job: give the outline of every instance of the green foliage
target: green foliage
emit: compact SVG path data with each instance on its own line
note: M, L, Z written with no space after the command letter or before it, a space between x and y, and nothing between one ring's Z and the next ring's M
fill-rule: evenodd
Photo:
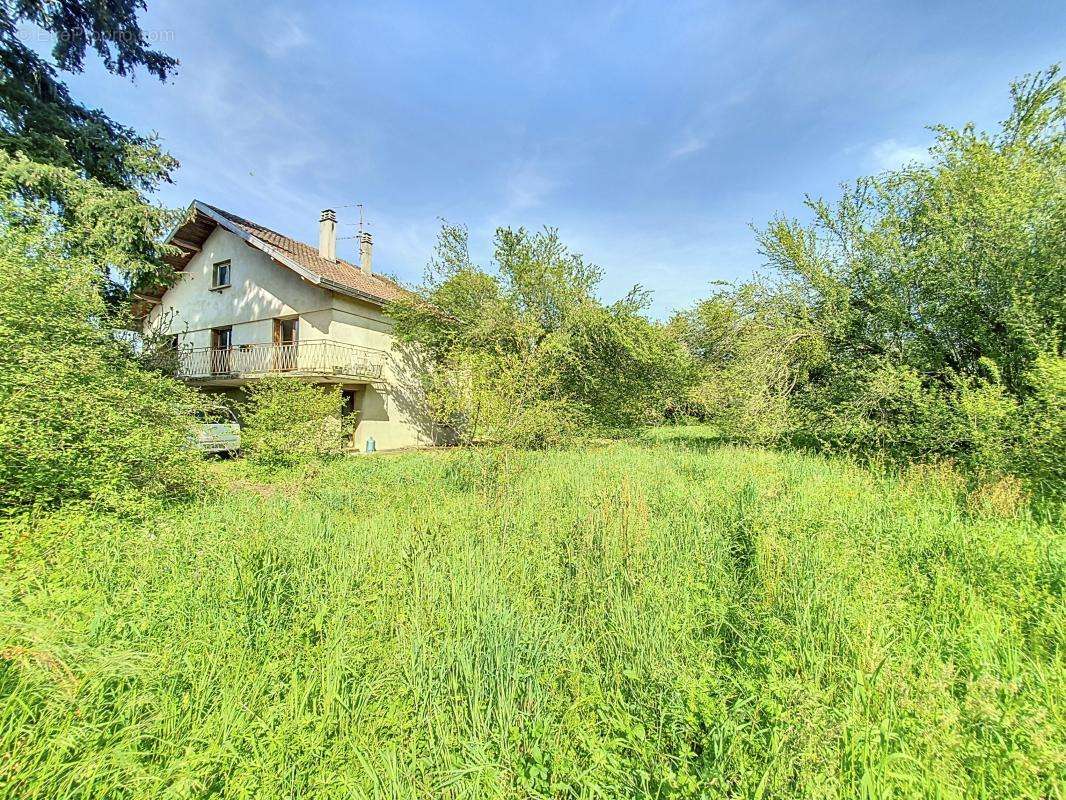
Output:
M810 199L811 225L780 217L758 234L761 248L776 271L775 279L718 294L675 323L704 368L698 406L730 435L755 441L799 440L822 446L908 459L945 456L987 473L1018 469L1043 492L1063 473L1062 450L1038 431L1055 427L1056 402L1042 382L1051 379L1046 365L1062 358L1066 345L1066 204L1066 111L1062 102L1065 84L1055 67L1013 86L1014 111L996 135L938 127L928 161L860 180L834 205Z
M642 316L648 299L638 288L616 303L605 305L594 296L602 272L565 248L554 230L532 234L524 230L498 229L495 244L496 274L490 274L470 262L465 228L445 226L419 296L394 304L388 312L397 322L396 333L402 340L416 344L430 356L434 367L425 377L429 406L439 422L455 430L463 442L482 441L544 447L562 442L577 432L624 428L655 418L680 394L693 372L691 360L669 332Z
M161 149L155 135L145 137L109 118L101 109L90 109L75 101L57 75L57 69L80 73L87 49L91 47L111 73L131 77L139 66L163 81L178 64L174 59L149 48L136 16L144 7L143 0L90 3L74 0L41 3L20 1L0 3L0 197L25 201L31 209L43 202L62 212L62 223L71 235L81 237L88 254L96 258L100 272L98 287L113 310L127 303L129 282L164 283L171 275L162 260L165 251L160 234L176 221L177 215L147 203L141 193L168 181L178 162ZM17 37L21 30L31 24L55 36L52 66Z
M31 22L57 35L54 57L60 68L78 70L90 43L111 71L126 75L139 64L163 78L175 62L146 49L136 18L137 3L18 3L0 6L0 336L0 505L6 511L53 506L76 499L125 506L142 497L183 494L200 486L201 458L190 446L191 413L200 402L197 394L144 365L127 340L116 337L116 328L133 326L122 310L126 286L113 278L159 281L164 274L160 236L174 216L145 202L139 191L156 186L176 164L155 143L74 102L52 68L16 38L18 22Z
M80 0L54 0L46 3L21 0L0 4L0 148L11 156L20 155L35 162L62 167L113 188L144 190L168 179L178 162L161 151L154 136L144 137L109 118L102 110L87 108L71 98L66 86L57 77L56 69L80 73L87 47L91 46L111 73L131 77L138 66L164 81L177 65L176 60L149 48L136 16L145 6L143 0L113 0L107 3L87 3ZM18 38L20 25L32 24L55 36L51 65Z
M997 513L995 503L970 504L952 472L923 469L891 479L827 458L714 446L698 431L670 428L645 441L544 452L462 449L332 461L301 481L250 482L242 461L220 463L216 480L226 491L137 523L105 515L27 519L0 537L0 796L24 799L220 797L737 798L1052 798L1060 795L1066 749L1066 671L1060 650L1066 624L1064 531L1017 511Z
M0 207L0 386L0 507L7 511L54 506L69 500L90 500L122 505L144 497L181 494L200 486L201 458L189 446L190 413L199 401L195 393L173 380L142 368L130 345L113 334L112 319L99 292L100 264L83 246L84 239L67 231L45 207L7 204Z
M173 272L161 259L171 248L160 243L166 231L181 215L150 204L135 190L111 188L96 180L83 178L70 169L34 162L22 157L12 157L0 151L0 197L17 200L6 206L6 213L17 225L32 219L39 209L54 204L63 210L62 217L53 219L54 224L61 225L71 240L78 239L80 256L98 265L99 283L112 311L120 310L125 293L124 287L113 280L116 275L125 280L166 282L172 279Z
M272 376L243 387L249 402L242 410L242 449L253 463L271 469L290 467L314 458L339 453L344 443L345 429L340 420L341 401L339 388L335 386L319 386L282 376Z
M491 355L486 353L457 350L452 352L423 378L429 410L435 419L445 421L454 426L469 444L473 440L502 442L524 447L545 447L563 444L577 430L578 420L574 407L563 398L552 394L559 391L559 376L536 359L524 360L516 354Z
M687 410L714 420L732 437L759 443L775 443L791 428L790 399L795 387L806 382L812 370L822 367L826 358L825 340L807 313L803 297L792 287L780 286L772 289L750 282L733 290L722 289L690 310L676 315L670 322L671 331L701 365L701 377L687 392Z
M1010 454L1017 472L1030 478L1039 494L1061 502L1066 502L1066 358L1044 356L1037 358L1027 376L1028 392L1021 404L1017 427L1020 432L1017 445Z

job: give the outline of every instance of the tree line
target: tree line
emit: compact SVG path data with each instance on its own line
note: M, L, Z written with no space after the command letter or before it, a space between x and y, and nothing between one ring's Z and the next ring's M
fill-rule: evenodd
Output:
M893 460L950 459L978 476L1020 475L1040 494L1061 498L1066 481L1066 361L1063 357L1066 292L1066 216L1063 79L1054 67L1011 85L1011 115L992 133L936 126L928 160L856 180L835 203L807 198L808 222L781 216L755 232L768 272L738 285L719 285L706 298L661 325L646 318L648 295L638 287L614 304L597 299L602 272L565 248L554 231L499 230L490 268L471 264L464 228L446 225L424 282L415 296L392 308L400 336L427 349L437 368L427 378L428 397L437 417L453 426L462 440L543 446L593 432L604 433L683 416L710 422L729 440L888 457Z
M858 180L835 202L807 199L808 220L779 217L755 232L768 272L739 285L716 285L706 299L662 322L648 317L649 294L639 287L611 303L599 296L602 271L568 249L554 230L498 229L491 265L473 263L464 227L445 224L422 284L390 309L398 338L426 353L425 391L429 412L462 443L549 447L673 420L698 419L733 441L911 460L950 459L978 476L1017 475L1039 496L1061 499L1066 485L1066 362L1063 350L1066 231L1063 80L1055 66L1012 85L1012 113L996 132L938 127L929 160ZM170 178L178 163L158 143L73 100L57 73L79 69L90 47L117 76L143 69L165 80L178 63L149 47L136 19L142 3L126 0L89 8L80 3L0 4L0 455L0 506L10 512L80 500L107 502L181 494L198 484L199 458L187 447L189 416L204 400L113 331L130 326L128 286L170 279L162 236L179 215L152 202L151 191ZM283 399L284 387L270 385L258 417L281 429L290 405L305 428L316 398ZM19 41L17 25L31 21L57 37L50 63ZM287 438L260 433L281 459Z
M994 133L937 126L928 160L855 181L835 203L808 198L809 222L780 217L756 233L770 271L766 277L721 290L670 322L699 364L703 375L687 395L701 414L716 421L728 435L750 441L885 455L898 460L948 458L976 473L1020 475L1039 493L1062 499L1066 481L1066 143L1062 77L1057 66L1011 85L1012 113Z

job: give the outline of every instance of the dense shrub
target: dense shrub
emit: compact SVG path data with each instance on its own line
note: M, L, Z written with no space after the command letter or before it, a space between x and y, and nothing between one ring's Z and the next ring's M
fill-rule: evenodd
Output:
M685 395L685 410L704 418L712 418L725 435L745 441L770 444L778 442L794 427L791 399L796 386L805 382L811 371L826 359L824 338L807 317L802 296L781 286L772 292L754 282L733 290L719 290L691 310L675 315L669 328L700 364L702 374Z
M540 448L562 444L576 431L578 424L576 408L557 395L552 397L552 389L559 387L559 376L538 363L528 363L513 355L491 355L476 352L458 351L450 354L423 378L429 410L436 420L445 421L460 432L465 442L478 441L504 442L522 447Z
M1017 441L1011 455L1013 468L1020 474L1027 476L1034 487L1040 494L1059 502L1066 501L1066 358L1045 356L1036 360L1027 376L1028 393L1020 407Z
M666 330L643 315L649 298L637 288L614 304L606 305L595 296L602 272L565 248L553 230L532 234L524 230L498 229L495 242L495 273L488 272L470 262L465 228L444 226L424 284L417 295L393 305L389 313L397 320L396 335L424 350L433 366L423 375L430 410L439 423L454 430L462 441L494 442L539 447L557 444L576 434L624 428L655 418L679 396L692 373L690 358Z
M242 412L242 448L252 462L267 468L287 467L318 457L339 453L343 446L346 427L340 420L341 402L339 388L335 386L317 386L284 376L273 376L244 387L248 402Z
M101 292L101 267L46 209L6 204L0 211L0 388L0 506L9 511L30 507L47 507L78 498L119 504L146 495L175 495L199 485L200 455L189 447L190 413L199 401L195 393L163 374L143 369L129 343L113 333L109 311Z

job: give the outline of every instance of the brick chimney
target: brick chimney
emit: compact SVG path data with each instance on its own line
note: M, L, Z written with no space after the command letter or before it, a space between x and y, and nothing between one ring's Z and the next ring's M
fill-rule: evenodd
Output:
M372 238L369 232L363 231L359 241L360 265L360 270L367 275L372 275Z
M331 261L336 261L336 215L334 210L330 209L326 209L321 212L319 235L319 253L322 258Z

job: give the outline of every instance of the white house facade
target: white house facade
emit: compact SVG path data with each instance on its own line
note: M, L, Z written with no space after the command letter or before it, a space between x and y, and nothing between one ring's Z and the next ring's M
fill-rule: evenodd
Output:
M283 375L318 384L335 384L341 388L344 413L357 415L353 445L363 450L371 437L379 450L435 444L442 437L424 410L417 353L395 341L392 322L383 311L388 302L404 296L405 289L372 271L372 244L369 234L361 234L359 267L336 257L336 217L332 210L322 212L318 249L199 201L194 201L186 221L175 229L166 240L182 253L167 259L176 272L176 280L163 290L138 292L139 299L150 307L143 322L146 330L169 337L178 354L178 376L209 391L228 392L268 375Z

